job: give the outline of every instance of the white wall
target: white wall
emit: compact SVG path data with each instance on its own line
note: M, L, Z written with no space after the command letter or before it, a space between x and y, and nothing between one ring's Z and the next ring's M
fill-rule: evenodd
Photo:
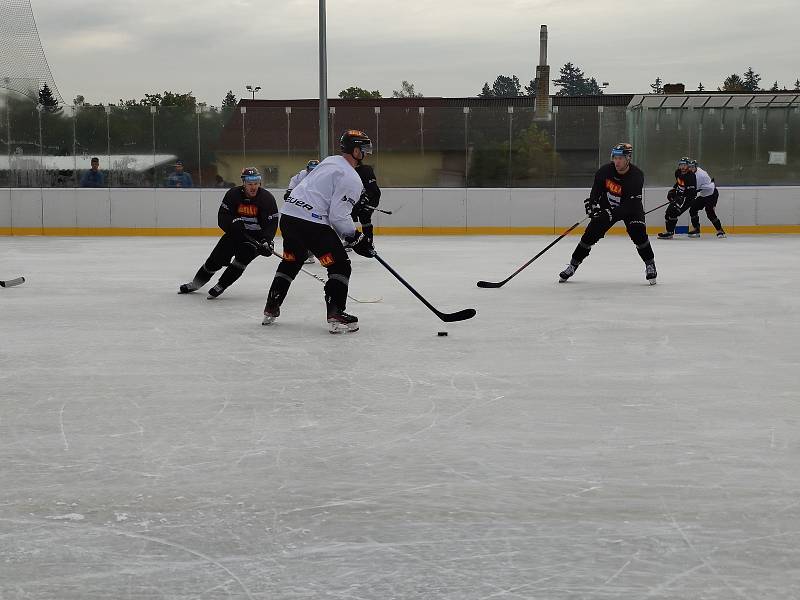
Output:
M24 229L26 233L66 228L91 229L158 229L162 228L213 229L217 226L217 211L225 190L215 189L38 189L0 189L0 229ZM584 218L583 203L587 189L504 188L470 189L459 188L388 188L383 190L381 208L393 211L392 215L375 213L373 221L378 227L429 229L432 234L444 228L454 233L480 228L512 232L518 228L548 228L559 231ZM775 186L721 188L717 212L726 227L761 225L800 225L800 187ZM645 192L645 207L650 209L664 202L668 188L647 188ZM659 209L647 218L654 227L662 222L663 212ZM271 190L280 206L284 189ZM689 218L685 214L679 224L686 224Z

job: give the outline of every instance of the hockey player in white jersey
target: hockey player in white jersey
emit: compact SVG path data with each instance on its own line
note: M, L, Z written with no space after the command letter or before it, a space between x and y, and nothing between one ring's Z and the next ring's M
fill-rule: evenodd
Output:
M703 169L698 166L697 160L691 160L689 164L689 170L694 173L696 178L697 194L695 199L689 211L692 228L688 233L689 237L700 237L700 228L699 211L704 208L708 218L714 226L716 230L716 237L721 238L727 237L721 223L715 211L719 195L714 179Z
M360 197L363 187L355 168L372 150L371 139L361 130L346 130L340 139L340 154L326 158L291 191L281 209L280 226L283 238L283 259L278 267L267 297L262 325L271 325L280 314L280 308L294 279L301 269L303 260L309 249L328 272L328 279L324 287L328 326L331 333L354 332L358 330L358 318L345 312L351 265L341 239L357 253L366 257L373 257L374 251L371 243L354 225L351 214L354 205Z

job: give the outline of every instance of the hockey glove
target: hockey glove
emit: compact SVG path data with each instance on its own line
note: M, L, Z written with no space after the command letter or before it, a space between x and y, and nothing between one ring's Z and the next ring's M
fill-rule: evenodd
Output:
M369 240L362 232L357 230L350 236L344 238L346 246L352 248L354 252L362 256L370 258L374 257L375 253L372 243Z
M590 216L594 220L601 220L610 222L612 219L612 208L604 208L600 206L595 206Z
M370 215L372 211L367 205L367 200L366 196L362 194L359 200L355 203L351 212L351 215L355 221L356 220L362 217L366 217Z
M245 221L240 217L238 217L233 219L231 223L229 232L235 235L243 236L246 232L246 228Z
M591 216L594 210L594 207L597 206L596 202L590 197L584 200L585 211L588 216Z
M268 257L274 254L274 244L272 240L265 240L260 241L257 246L257 250L259 255L263 256Z

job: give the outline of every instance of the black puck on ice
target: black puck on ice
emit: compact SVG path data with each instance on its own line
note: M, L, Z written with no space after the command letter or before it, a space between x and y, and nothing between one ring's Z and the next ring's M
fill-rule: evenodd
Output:
M440 331L436 334L439 336L448 336L448 332L446 331Z

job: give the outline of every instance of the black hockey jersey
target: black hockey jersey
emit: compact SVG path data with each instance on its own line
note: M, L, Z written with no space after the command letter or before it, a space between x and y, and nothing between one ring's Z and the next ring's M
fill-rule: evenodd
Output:
M361 195L366 197L366 204L373 207L378 207L381 195L381 191L377 183L375 174L373 168L367 164L361 164L355 168L355 169L362 181L364 188L364 190Z
M218 212L218 226L228 234L231 230L231 224L234 219L241 218L248 233L258 240L272 240L277 230L279 215L275 199L271 193L260 187L255 197L251 199L246 196L243 185L229 189L223 199Z
M691 202L695 198L697 191L696 174L690 171L683 173L678 169L675 170L675 183L672 187L678 195L683 197Z
M604 207L614 209L621 205L626 207L633 202L641 202L644 184L644 174L639 168L632 164L623 176L618 173L613 163L607 163L596 172L593 185L589 196Z

